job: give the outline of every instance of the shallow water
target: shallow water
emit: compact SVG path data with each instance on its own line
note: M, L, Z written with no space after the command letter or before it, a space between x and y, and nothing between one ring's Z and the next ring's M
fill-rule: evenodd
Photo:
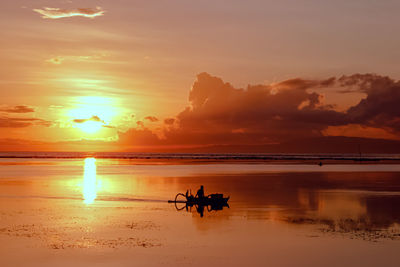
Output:
M321 167L315 165L227 164L182 164L132 165L130 161L114 159L0 159L0 266L46 266L95 265L103 266L162 265L255 266L398 266L400 243L400 165L325 165ZM203 210L203 218L195 207L178 211L174 205L166 202L178 192L185 192L187 188L196 189L203 184L207 193L219 192L230 196L229 205L221 210Z

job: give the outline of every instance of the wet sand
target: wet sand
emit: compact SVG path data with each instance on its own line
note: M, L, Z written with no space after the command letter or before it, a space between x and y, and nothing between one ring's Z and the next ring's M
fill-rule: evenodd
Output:
M245 266L398 266L400 243L400 169L398 165L371 165L367 164L327 165L320 167L316 165L290 164L283 165L230 163L220 164L158 164L132 165L123 160L109 159L88 160L80 159L0 159L0 266L188 266ZM187 188L197 189L203 183L207 193L220 192L231 196L229 208L210 211L204 210L204 217L200 216L195 207L178 211L173 204L166 203L178 192L185 192Z

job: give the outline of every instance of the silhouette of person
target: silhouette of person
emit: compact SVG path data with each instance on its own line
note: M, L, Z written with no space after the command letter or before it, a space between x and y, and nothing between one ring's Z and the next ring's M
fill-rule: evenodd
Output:
M189 191L188 189L185 194L186 200L189 201L193 201L194 197L191 192L191 190Z
M204 188L202 184L199 190L198 190L196 195L199 199L203 199L204 197Z

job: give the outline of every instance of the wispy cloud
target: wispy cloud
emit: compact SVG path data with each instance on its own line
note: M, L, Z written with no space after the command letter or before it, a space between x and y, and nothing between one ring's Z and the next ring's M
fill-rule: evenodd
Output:
M17 105L19 106L10 107L0 108L0 112L13 113L30 113L35 111L34 108L24 105Z
M74 17L79 16L88 18L92 18L92 19L98 16L103 16L105 12L101 7L91 8L64 9L58 8L45 7L41 9L33 9L33 11L38 13L42 15L42 18L47 19L56 19Z
M102 125L102 127L111 129L115 129L117 127L110 125Z
M110 125L109 125L103 120L99 117L95 115L92 116L92 117L85 119L74 119L73 122L76 123L80 124L91 121L94 122L98 122L102 124L101 126L105 128L113 129L117 127Z
M51 63L57 65L61 64L65 61L76 61L81 62L83 61L88 62L102 59L103 58L107 55L105 54L93 54L95 55L79 56L57 56L46 60L46 62Z
M46 126L44 127L49 127L54 124L50 121L45 120L38 118L18 118L0 117L0 128L23 128L35 125Z
M51 63L57 65L61 64L65 59L64 57L53 57L55 58L51 58L47 60L46 61L46 62Z
M73 122L76 123L84 123L88 121L100 122L104 124L105 124L104 120L101 119L97 116L95 115L90 118L86 119L74 119Z
M156 117L152 116L148 116L143 119L145 119L151 122L156 122L160 120Z

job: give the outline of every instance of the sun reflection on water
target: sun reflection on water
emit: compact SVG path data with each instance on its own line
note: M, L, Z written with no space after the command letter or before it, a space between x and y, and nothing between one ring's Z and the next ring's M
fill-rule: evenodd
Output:
M92 204L96 198L97 196L97 191L96 170L96 159L94 158L86 158L85 161L84 166L84 170L83 193L84 203L87 204Z

